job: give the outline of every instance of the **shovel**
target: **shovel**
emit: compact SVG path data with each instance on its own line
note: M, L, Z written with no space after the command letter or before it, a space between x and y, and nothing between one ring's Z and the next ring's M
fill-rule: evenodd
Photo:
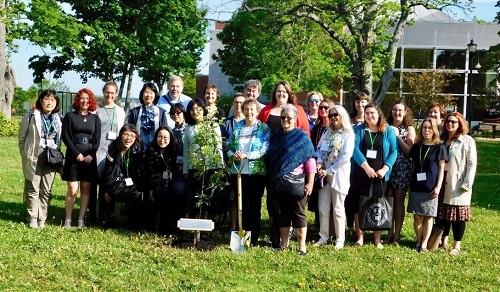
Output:
M233 165L237 171L237 187L238 217L238 221L239 231L231 231L230 247L233 252L237 253L244 252L246 243L250 240L251 236L251 232L245 232L242 227L242 192L241 173L244 163L241 163L241 167L237 167L233 161Z

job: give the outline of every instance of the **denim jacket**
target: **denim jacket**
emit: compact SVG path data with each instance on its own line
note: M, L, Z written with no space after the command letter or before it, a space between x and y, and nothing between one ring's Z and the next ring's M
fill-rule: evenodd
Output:
M258 121L254 128L250 142L250 147L249 152L246 153L248 162L249 174L265 175L267 173L264 158L269 146L270 130L268 126L264 123ZM245 119L236 123L232 133L230 136L228 146L228 157L231 158L234 156L235 152L241 150L240 140L243 134L243 131L245 127ZM231 166L231 173L235 174L236 170L235 167Z

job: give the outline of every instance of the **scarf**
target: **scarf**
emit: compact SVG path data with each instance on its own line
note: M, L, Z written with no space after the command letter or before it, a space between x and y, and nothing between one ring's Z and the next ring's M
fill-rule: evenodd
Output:
M55 132L55 137L54 139L55 145L59 145L60 139L60 135L61 131L59 119L56 117L57 113L48 115L44 113L41 112L42 131L43 135L45 138L49 138L51 134Z
M144 143L145 148L146 147L150 145L154 138L155 126L155 115L154 106L148 106L150 107L143 106L142 109L142 114L140 118L141 120L141 137Z
M299 128L295 128L289 131L284 131L281 127L271 135L269 149L266 158L268 173L272 181L282 176L291 172L300 165L307 161L309 159L316 156L311 140L303 130Z

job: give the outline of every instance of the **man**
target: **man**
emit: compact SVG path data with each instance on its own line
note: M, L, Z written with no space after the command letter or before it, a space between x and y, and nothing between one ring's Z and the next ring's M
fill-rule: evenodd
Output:
M170 128L174 128L175 122L171 119L170 114L170 109L172 105L178 103L182 103L185 109L191 100L191 98L183 94L182 93L184 85L183 81L181 77L176 75L172 75L169 80L168 85L168 93L160 97L158 101L157 106L164 109L167 114L167 123Z
M257 107L258 111L262 110L262 109L265 105L261 103L257 100L261 93L262 86L260 82L258 80L250 79L245 84L245 88L244 92L245 96L246 99L255 100L257 101ZM234 108L232 107L228 115L228 117L234 116L235 115Z

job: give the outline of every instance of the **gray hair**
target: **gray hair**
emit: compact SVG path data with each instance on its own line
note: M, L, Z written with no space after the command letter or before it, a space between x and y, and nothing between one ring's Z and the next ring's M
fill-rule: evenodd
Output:
M349 132L353 132L353 128L351 124L351 120L349 114L342 105L335 105L331 107L330 108L329 113L330 115L330 110L335 109L341 118L341 122L342 126L343 129Z
M298 111L295 105L287 103L281 107L281 111L280 113L282 117L284 114L292 116L295 118L297 118L298 114Z
M171 75L169 80L168 83L168 87L170 87L171 83L176 80L180 80L183 87L184 85L184 83L181 77L177 75Z
M249 79L245 84L245 90L250 87L257 87L257 88L260 94L261 92L262 86L259 80L253 79Z

